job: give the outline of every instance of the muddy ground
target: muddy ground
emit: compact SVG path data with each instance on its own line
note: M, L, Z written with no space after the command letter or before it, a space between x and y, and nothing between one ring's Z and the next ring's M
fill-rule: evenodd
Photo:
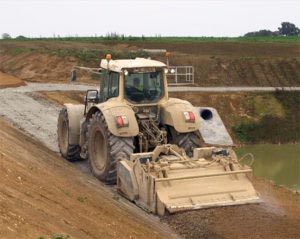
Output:
M258 205L249 205L184 212L166 216L160 219L160 223L152 216L142 211L125 200L116 196L113 189L105 186L93 178L89 172L82 168L64 161L63 159L36 141L24 135L21 131L13 129L6 123L1 120L0 129L0 154L0 166L1 174L6 176L1 181L0 201L1 219L0 238L36 238L44 235L50 238L55 233L67 234L74 238L153 238L163 236L167 228L159 224L166 223L176 232L185 238L300 238L300 196L263 180L254 179L254 186L261 195L263 202ZM56 115L60 105L46 99L47 93L40 94L34 91L40 89L37 85L35 89L30 92L17 89L7 89L0 94L3 98L0 102L1 114L7 120L20 128L40 141L49 148L55 149ZM9 100L19 106L7 109L8 103L4 94L12 90L16 95ZM37 104L29 114L27 110L27 104L32 104L31 99ZM48 115L39 122L32 119L39 117L39 113ZM33 127L40 133L35 135L36 131L30 132ZM42 111L45 107L50 109L46 112ZM67 98L71 97L69 93L64 95ZM52 99L58 96L52 93ZM52 92L56 87L50 87ZM23 96L29 97L24 101ZM175 237L169 233L168 237Z

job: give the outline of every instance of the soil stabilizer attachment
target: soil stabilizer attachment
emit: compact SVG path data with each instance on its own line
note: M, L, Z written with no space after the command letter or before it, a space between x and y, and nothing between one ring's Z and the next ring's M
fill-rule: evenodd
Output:
M230 148L225 149L216 147L198 148L194 149L194 158L189 158L182 149L175 145L168 145L157 146L153 152L132 154L129 161L120 159L117 170L118 170L117 177L118 191L130 200L145 209L163 216L166 210L171 213L179 211L221 206L255 203L259 202L258 194L253 187L250 178L252 171L248 166L242 166L238 161L234 151Z

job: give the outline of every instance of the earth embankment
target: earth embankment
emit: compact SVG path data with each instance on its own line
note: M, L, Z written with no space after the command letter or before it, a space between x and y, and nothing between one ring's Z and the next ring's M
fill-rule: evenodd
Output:
M176 236L163 226L153 216L143 212L130 202L114 193L111 188L107 188L97 180L88 172L75 165L65 161L55 153L0 119L0 171L3 176L0 189L1 211L0 238L36 238L43 236L50 239L54 234L65 235L70 235L70 238L100 238L122 238L162 238L168 233L166 237L172 238ZM274 238L300 238L299 230L300 222L299 194L295 194L283 188L277 187L270 182L258 179L253 179L254 185L260 194L263 202L257 205L246 205L231 207L217 208L179 213L162 218L160 222L165 222L176 232L185 238L261 238L265 239ZM52 117L46 117L43 123L34 121L31 122L40 128L39 140L55 138L55 134L49 137L43 129L45 125L55 128ZM26 95L38 102L47 100L47 93L40 97L35 94ZM19 107L14 109L16 113L23 114L24 122L31 113ZM9 121L20 127L22 123L6 116ZM54 101L60 92L49 94ZM27 133L31 134L31 128L22 127ZM20 98L13 97L17 106ZM56 108L49 100L48 107ZM18 94L26 94L24 87ZM67 97L73 97L73 94L66 93ZM34 88L41 90L42 86ZM41 137L43 134L48 137ZM27 104L27 100L22 103Z
M0 183L0 238L6 239L21 238L52 238L56 235L65 236L59 238L76 238L81 239L90 238L167 238L171 235L165 231L164 226L160 226L153 220L141 216L139 210L124 207L118 197L114 197L112 193L101 186L99 181L90 175L84 174L69 163L65 161L55 153L18 130L14 129L0 118L0 172L2 176Z
M231 42L153 42L149 41L141 42L103 42L95 43L52 41L16 41L0 42L0 70L28 81L48 82L69 81L71 68L75 65L83 65L91 67L98 67L101 59L105 57L105 53L111 53L114 59L131 58L139 56L146 57L151 57L158 60L166 61L163 53L153 55L140 51L145 48L149 49L166 49L172 52L170 60L170 64L175 66L190 65L194 67L195 71L195 83L199 86L271 86L275 87L290 86L300 86L300 48L298 43L291 42L290 44L267 43ZM81 80L87 82L92 82L89 78L82 76Z

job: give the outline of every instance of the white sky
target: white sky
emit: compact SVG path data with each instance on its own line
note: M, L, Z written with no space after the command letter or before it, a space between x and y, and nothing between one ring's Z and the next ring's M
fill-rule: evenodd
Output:
M142 1L124 0L110 0L104 1L96 0L0 0L0 34L7 32L13 37L20 35L33 37L58 35L63 36L84 36L105 35L109 32L116 32L120 34L139 36L143 34L147 36L159 35L164 36L241 36L248 32L262 29L277 30L281 22L288 21L293 23L300 28L300 1L294 0L212 0L146 0Z

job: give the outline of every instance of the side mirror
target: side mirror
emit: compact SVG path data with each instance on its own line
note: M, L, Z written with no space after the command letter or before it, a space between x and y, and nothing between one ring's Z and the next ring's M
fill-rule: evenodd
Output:
M86 95L84 98L85 107L84 111L84 115L86 115L87 108L87 104L90 102L94 103L98 103L99 101L98 90L87 90Z
M88 90L85 97L85 103L90 102L97 103L99 99L98 92L98 90Z
M77 73L75 69L74 68L71 72L71 81L73 82L77 80Z

